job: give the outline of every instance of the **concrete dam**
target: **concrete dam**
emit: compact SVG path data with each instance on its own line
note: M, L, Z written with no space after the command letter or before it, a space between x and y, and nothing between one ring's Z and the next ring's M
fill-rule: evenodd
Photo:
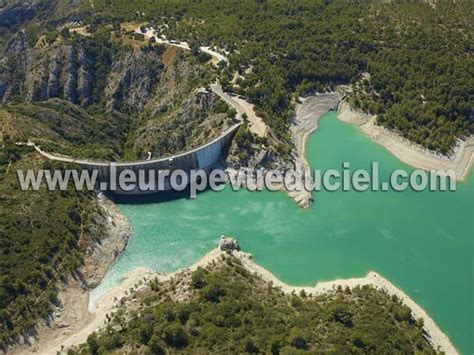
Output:
M99 183L100 190L104 190L104 186L108 186L107 190L117 194L128 194L133 195L159 192L157 185L155 189L147 190L142 190L138 184L129 184L134 185L134 189L124 191L117 183L114 189L110 189L110 183L119 177L122 172L127 171L132 171L140 182L142 175L147 179L150 175L149 171L154 171L158 177L160 170L169 171L170 175L174 170L182 170L186 172L189 180L190 171L200 169L209 172L210 168L217 162L229 144L241 123L237 123L226 130L220 135L211 141L205 144L188 151L167 157L163 158L137 161L131 162L106 162L77 159L49 153L43 151L33 143L28 143L28 145L33 146L37 151L48 159L78 164L83 168L92 173L97 170L97 180ZM168 177L164 178L163 190L167 191L171 190L169 175Z

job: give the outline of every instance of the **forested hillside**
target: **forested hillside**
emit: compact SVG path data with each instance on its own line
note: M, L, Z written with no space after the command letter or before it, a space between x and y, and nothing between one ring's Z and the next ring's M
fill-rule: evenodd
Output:
M312 297L304 295L287 295L246 270L234 256L230 256L191 274L183 272L169 282L152 281L150 285L137 291L131 290L129 295L120 300L121 308L111 316L105 329L88 337L87 343L68 353L76 354L129 353L134 352L143 354L186 353L261 353L284 354L309 352L342 354L355 353L374 353L385 354L397 352L408 354L426 354L435 353L423 335L422 321L411 318L411 311L396 298L369 287L339 290L332 295Z
M356 4L340 0L287 2L279 0L255 1L251 0L199 1L180 0L171 2L163 0L149 1L95 0L73 2L59 1L46 5L39 1L15 7L1 15L4 20L0 29L3 45L8 48L8 39L21 29L30 47L35 45L39 36L44 33L48 41L53 40L63 26L75 21L95 32L104 32L104 28L120 28L120 24L131 20L137 23L149 23L172 39L185 40L193 47L200 45L213 45L229 52L230 65L221 71L220 76L223 87L241 93L257 105L258 112L266 121L281 153L292 150L288 128L293 112L295 96L318 91L333 90L338 84L357 84L348 99L353 107L377 115L379 123L428 148L446 154L450 153L457 140L474 133L473 31L471 24L474 13L474 3L444 1L433 4L426 2L407 4L377 2ZM5 66L0 76L0 96L5 96L9 89L1 77L17 63L8 56L2 61ZM232 80L236 72L240 74L238 80ZM98 55L108 54L101 50Z
M26 141L30 139L47 151L79 157L116 161L126 159L134 160L146 158L148 152L160 157L196 147L210 140L231 125L235 113L213 93L204 89L210 82L212 75L210 68L198 56L188 52L146 42L135 37L119 27L115 31L106 24L86 35L80 35L63 27L62 31L45 29L34 34L19 32L12 35L5 45L0 68L0 115L6 117L18 128L17 141Z
M364 72L370 73L370 80L365 79L350 99L353 107L378 115L378 122L398 132L409 139L426 147L447 154L458 139L474 133L473 27L474 3L470 1L441 1L432 6L428 2L414 3L349 3L345 1L316 1L308 0L289 2L276 0L260 1L173 1L152 1L94 0L94 10L86 3L82 8L88 13L147 21L162 29L171 38L185 40L192 44L215 45L232 53L230 67L222 71L221 80L226 87L236 70L245 78L239 81L240 92L256 104L275 134L284 141L289 142L288 124L292 115L294 94L334 89L335 85L356 83Z
M149 151L155 158L182 151L206 142L231 124L236 113L206 87L218 77L225 90L239 93L252 102L268 126L269 140L257 139L243 126L236 135L237 160L245 165L252 147L270 144L286 158L293 149L289 128L297 96L334 89L344 83L353 89L347 98L353 107L377 115L379 123L430 149L449 155L458 140L474 133L474 88L473 31L474 1L426 3L352 3L342 0L200 0L75 0L29 1L7 0L0 4L0 306L0 349L18 335L30 331L39 319L49 317L52 303L57 301L57 282L70 276L82 262L85 249L101 236L103 217L94 194L75 191L20 191L15 173L17 169L38 169L52 166L31 149L15 143L32 140L48 151L80 157L113 160L144 159ZM220 273L204 272L202 289L195 285L192 297L179 305L165 298L171 290L151 291L144 300L149 318L127 318L123 329L113 328L91 340L81 351L94 352L101 347L112 351L123 344L151 349L237 351L278 348L323 348L336 351L385 351L390 343L403 352L429 349L418 325L398 303L370 290L358 290L352 294L339 293L335 299L319 300L283 296L274 290L259 289L254 279L234 265L223 271L234 275L230 280ZM169 38L189 42L192 52L144 41L143 34L133 33L137 27L151 25ZM198 45L214 46L228 56L230 65L214 68L196 49ZM312 324L306 315L308 311L329 338L304 333ZM241 312L242 323L226 324L234 312ZM387 339L384 326L394 331L394 339ZM296 329L288 335L282 331L279 322L287 329ZM233 346L228 339L235 335L241 336ZM274 340L268 331L283 335ZM170 306L177 307L179 313L167 311Z
M52 309L58 306L58 285L77 275L77 269L83 265L85 253L104 237L106 218L94 192L76 191L72 185L65 191L49 191L44 185L37 191L21 191L16 170L63 169L72 167L45 160L31 148L18 144L31 140L47 151L79 157L111 160L144 159L149 151L155 156L163 156L197 146L217 135L232 123L234 112L214 94L202 89L212 79L206 63L192 53L173 50L137 39L120 28L114 29L105 25L86 35L77 34L62 26L66 19L56 20L58 8L52 3L31 2L0 10L0 53L0 214L0 351L17 340L19 335L32 335L39 320L49 319Z
M104 228L105 222L104 211L97 205L92 192L76 191L72 186L64 191L48 191L45 186L35 192L21 190L16 175L16 169L25 169L52 168L51 163L40 158L31 148L15 146L14 142L7 136L2 137L0 155L0 271L0 352L9 341L18 335L32 330L38 319L48 317L53 305L57 300L56 284L67 279L81 264L87 248L102 239L105 234ZM7 122L0 118L2 126Z

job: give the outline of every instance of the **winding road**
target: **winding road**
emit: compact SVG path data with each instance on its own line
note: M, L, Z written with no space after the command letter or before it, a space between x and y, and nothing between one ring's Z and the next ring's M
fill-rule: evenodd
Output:
M250 103L240 96L233 94L229 94L224 92L220 83L217 81L211 85L211 90L237 111L238 116L242 119L244 113L249 123L249 130L254 134L261 137L266 137L268 133L267 128L261 117L257 116L254 110L254 106ZM157 31L153 28L148 28L145 33L141 32L140 27L134 32L143 34L146 40L154 39L156 43L164 44L177 47L186 50L190 50L190 45L186 42L171 40L158 36ZM212 63L216 66L221 62L229 63L229 61L226 56L212 49L208 46L202 46L198 48L203 52L212 56Z
M209 145L218 140L222 139L235 130L241 125L245 114L249 124L249 130L258 136L263 137L267 137L267 127L261 118L256 115L252 105L241 97L236 95L230 95L224 92L220 84L216 79L216 82L210 85L211 90L228 104L236 110L239 122L221 133L221 135L207 143L191 150L172 156L173 158L192 153ZM44 151L37 145L30 140L26 143L17 143L17 145L25 145L34 147L37 152L48 159L52 160L85 165L107 166L111 162L75 158L58 154L49 153ZM177 47L186 50L191 50L187 42L174 41L159 37L153 28L148 28L145 33L141 33L140 27L134 32L144 34L146 40L155 38L156 43L164 44ZM213 50L206 46L201 46L200 50L212 56L214 66L223 61L228 63L228 59L222 54ZM125 162L117 163L117 166L134 165L146 163L154 163L168 159L171 157L152 159L150 155L147 159L131 162Z
M210 85L212 91L220 97L229 105L233 107L237 112L238 117L243 120L243 115L245 114L249 123L249 130L256 135L262 137L267 137L267 128L265 124L261 118L256 115L252 105L239 96L235 95L230 95L224 92L220 83L216 82Z

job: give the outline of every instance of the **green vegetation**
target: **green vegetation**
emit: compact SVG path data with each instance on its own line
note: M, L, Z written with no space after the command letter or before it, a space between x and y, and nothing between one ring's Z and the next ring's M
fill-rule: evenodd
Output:
M33 104L11 104L0 109L0 117L5 123L16 127L18 134L14 137L18 142L32 139L46 151L59 153L77 157L92 157L111 160L117 159L123 151L123 141L129 125L129 121L126 116L116 113L104 112L93 107L85 110L64 100L54 99L44 102L37 102Z
M27 50L35 64L32 71L23 61L23 53L8 54L8 71L0 70L0 90L5 76L13 92L0 107L0 254L0 352L19 335L30 333L39 320L49 317L53 306L57 301L57 287L59 282L67 280L82 264L85 250L104 236L104 216L93 193L77 191L71 186L65 191L48 191L43 185L39 191L21 191L15 171L44 169L61 170L72 166L45 160L30 148L14 143L33 141L46 151L78 157L112 160L122 159L128 153L133 160L148 147L143 144L147 137L132 138L141 125L164 126L163 132L145 131L161 151L166 152L166 144L156 138L171 139L170 132L178 126L182 130L173 130L180 140L170 141L168 152L192 146L201 140L209 140L212 134L219 134L228 116L235 114L223 103L209 93L201 101L194 94L196 88L209 84L209 72L199 59L182 52L168 56L167 69L162 62L165 50L163 46L141 44L137 46L113 42L106 26L97 26L92 37L62 34L64 38L58 39L59 31L50 31L46 25L48 46ZM56 62L59 68L69 68L66 75L57 75L57 95L50 97L49 83L44 78L50 78L50 62ZM35 88L28 99L26 79L28 75ZM65 88L79 83L75 94L68 96ZM213 101L219 104L221 112L213 112ZM71 79L78 72L86 73L76 81ZM138 149L128 149L127 142L137 145ZM164 87L160 93L155 92L158 83ZM45 32L36 27L38 39ZM143 85L143 79L151 78L150 85ZM189 133L196 130L196 138ZM128 97L139 98L129 102ZM151 66L155 71L145 71ZM66 51L71 57L63 56ZM33 81L31 71L36 75Z
M244 166L249 164L249 159L251 159L255 149L259 146L268 144L267 138L259 137L253 134L247 129L246 125L241 125L235 135L230 149L233 153L238 159L239 163Z
M155 92L150 95L149 100L144 104L143 109L133 115L133 121L127 139L125 154L125 159L140 159L146 156L149 150L154 157L160 157L185 151L206 143L217 136L231 124L232 120L227 117L233 113L228 105L209 90L203 90L211 81L211 73L208 67L197 57L188 52L169 47L162 54L163 60L166 64L160 73Z
M90 335L85 343L68 354L90 354L121 353L125 351L137 351L144 354L185 353L294 353L311 352L340 354L345 353L385 353L424 354L435 353L423 335L422 321L411 318L411 311L396 298L369 287L340 290L331 295L312 297L305 295L286 295L246 270L236 258L230 256L215 264L188 274L183 274L167 282L152 281L150 287L132 293L120 301L124 306L113 315L104 330Z
M407 4L373 3L348 3L342 0L285 2L280 0L250 1L225 0L218 3L208 0L198 1L179 0L171 2L164 0L151 1L95 0L93 10L89 1L83 1L80 6L69 10L95 34L103 35L126 21L149 22L170 38L188 41L198 61L205 63L210 57L196 49L201 45L214 45L230 52L230 66L221 69L220 78L224 88L236 90L255 104L258 112L268 124L279 145L278 151L288 151L291 141L288 127L294 111L294 97L316 91L333 90L338 84L352 84L354 88L348 99L353 107L378 115L378 122L397 131L405 137L430 149L448 154L458 139L474 133L473 106L472 39L474 35L470 23L474 13L474 4L470 2L441 2L432 7L428 2ZM54 8L42 4L37 10L40 16L19 16L25 9L21 7L8 12L4 26L0 28L4 40L20 26L24 26L27 39L31 46L42 33L51 42L60 31L55 23L44 20L49 10L54 18L64 13L65 5L60 0ZM99 79L110 67L112 57L118 56L106 41L81 39L85 47L95 43L97 72L99 76L93 98L100 101L104 81ZM238 87L232 88L231 80L236 70L245 78L238 80Z
M46 318L50 313L52 305L57 299L56 282L67 279L82 262L82 257L87 247L103 236L102 224L103 212L97 205L93 193L77 191L71 187L64 191L48 191L43 185L39 191L21 191L16 173L17 169L61 169L61 165L51 163L42 159L29 148L16 146L10 137L4 135L0 152L0 291L0 349L4 348L11 339L20 334L31 330L39 318Z
M354 107L379 115L379 123L396 130L404 136L431 149L447 154L458 139L474 133L473 106L473 60L472 56L474 3L469 1L454 2L444 1L432 6L427 2L406 4L352 3L345 1L318 1L308 0L289 2L279 0L249 1L228 0L216 2L208 0L196 2L184 0L170 2L165 0L153 1L95 0L95 10L101 14L151 22L160 26L165 20L169 27L165 31L169 38L185 39L192 45L214 45L232 52L229 67L222 72L221 79L225 88L236 69L246 78L240 82L240 92L257 105L263 117L279 139L289 143L288 127L292 114L294 93L302 94L313 91L333 90L335 85L355 83L360 80L362 73L368 72L372 78L351 96L350 101Z
M0 103L1 142L0 155L0 321L0 349L13 337L30 329L39 318L47 317L57 297L56 282L68 277L81 263L86 247L101 237L101 210L92 194L74 191L20 191L15 173L16 169L65 168L60 164L47 162L30 149L13 143L32 139L45 150L81 157L112 160L143 158L148 151L160 156L202 144L230 124L236 112L208 92L195 96L196 88L205 87L218 76L224 88L239 93L255 104L256 112L267 122L271 136L268 142L252 135L242 125L234 139L235 152L242 163L249 159L256 146L270 142L281 156L289 156L291 149L290 125L296 96L333 89L344 83L353 88L347 99L353 107L378 115L378 122L417 143L447 155L458 139L474 133L473 1L399 4L317 0L228 0L224 1L154 0L37 1L30 4L9 0L0 11ZM76 351L87 353L118 352L122 346L141 347L153 353L189 351L238 352L293 352L306 349L327 352L431 352L419 325L398 301L369 288L338 292L333 296L314 298L284 295L249 274L231 258L217 271L201 270L192 276L193 290L186 301L173 301L173 285L154 283L153 289L136 295L143 303L139 311L120 311L105 332L91 336L87 344ZM144 35L120 28L127 21L152 24L170 38L189 42L192 54L145 42ZM210 56L197 50L201 44L228 50L229 64L211 72ZM65 27L79 20L91 36L78 35ZM236 71L242 76L234 85L233 79Z
M58 40L58 31L54 32L49 45L30 49L26 61L22 52L8 52L6 68L3 72L0 63L0 100L2 93L2 77L5 77L5 104L0 107L0 117L6 117L12 126L18 127L17 141L32 140L46 151L77 157L116 161L125 159L134 160L144 158L149 150L156 156L174 153L203 144L220 133L226 117L218 113L227 113L227 118L232 118L236 113L229 110L227 105L214 98L197 98L196 90L209 84L213 76L206 63L209 58L191 54L181 50L173 51L162 45L146 44L129 37L116 37L110 26L96 25L91 28L93 34L89 36L72 34ZM219 110L212 109L214 104L219 105ZM55 69L51 70L51 63L55 63Z

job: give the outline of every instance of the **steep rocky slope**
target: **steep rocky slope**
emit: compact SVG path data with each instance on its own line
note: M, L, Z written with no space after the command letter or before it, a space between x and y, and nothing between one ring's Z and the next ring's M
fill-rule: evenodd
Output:
M110 233L120 237L119 231L111 229L110 220L93 193L73 190L48 192L45 188L38 191L21 191L16 176L16 169L64 169L70 166L48 162L28 148L14 143L32 140L48 151L80 157L113 160L143 158L148 149L156 156L169 154L201 144L219 133L232 122L232 111L212 93L204 89L211 80L208 68L191 54L137 41L131 45L111 40L110 32L104 31L87 38L65 33L32 41L27 33L19 30L1 46L0 73L0 189L2 227L0 233L2 248L0 284L1 326L0 350L21 334L35 335L34 327L41 319L51 321L51 311L60 309L60 302L69 299L61 297L67 288L64 283L73 274L75 289L85 299L85 289L98 281L120 247L104 250ZM123 245L127 238L120 238L118 245ZM97 273L94 265L99 265L102 271Z
M22 191L16 173L17 169L33 169L62 168L41 158L29 148L16 146L7 135L0 132L0 198L1 202L0 215L0 270L0 352L20 339L20 335L36 336L35 326L40 319L47 323L52 320L51 311L63 309L66 293L73 290L83 294L103 277L107 268L119 252L123 249L130 234L130 229L97 200L94 192L78 191L71 187L63 191L50 191L44 186L37 191ZM72 303L80 301L76 298Z
M31 47L24 32L19 31L11 37L4 49L4 55L0 63L0 99L3 104L0 109L12 121L19 120L31 122L29 129L20 133L22 139L33 139L55 152L82 157L115 160L144 158L149 150L155 156L167 155L198 146L216 136L232 123L232 111L213 94L203 88L210 80L209 69L190 53L136 41L131 45L111 40L111 33L103 31L91 37L63 33L50 40L40 39ZM35 134L34 122L45 126L56 133L45 137Z
M105 99L109 107L117 107L123 104L136 109L142 108L145 100L159 77L160 63L160 51L158 47L148 47L136 50L119 46L108 41L107 37L99 36L93 39L76 37L70 39L59 36L51 43L39 41L33 48L29 47L24 33L20 32L12 37L6 46L1 64L0 77L1 96L2 102L30 102L43 101L53 98L59 98L84 107Z

